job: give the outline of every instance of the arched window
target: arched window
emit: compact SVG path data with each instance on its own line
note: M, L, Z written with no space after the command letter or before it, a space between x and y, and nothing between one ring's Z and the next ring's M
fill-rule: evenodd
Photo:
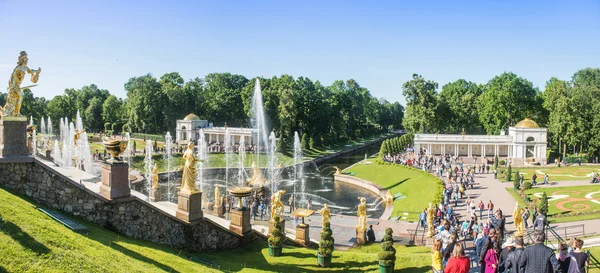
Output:
M529 137L525 140L528 142L532 142L535 141L534 137Z

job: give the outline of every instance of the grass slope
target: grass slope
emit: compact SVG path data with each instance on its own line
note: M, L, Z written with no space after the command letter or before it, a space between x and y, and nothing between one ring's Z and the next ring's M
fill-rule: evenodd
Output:
M356 177L367 180L379 185L388 190L394 195L401 192L407 198L395 200L393 216L401 215L402 212L409 212L408 221L418 221L418 214L433 201L437 193L442 190L438 186L437 178L421 171L416 169L403 167L395 164L389 165L381 165L373 163L374 164L357 164L345 170L345 172L354 172ZM368 160L374 162L374 157Z
M0 223L0 272L223 272L196 263L189 260L190 253L144 241L127 238L83 220L75 218L79 222L87 226L90 231L88 236L75 233L37 210L32 203L0 188L0 215L2 219ZM323 269L316 266L316 249L288 247L284 248L284 256L276 258L268 256L268 250L264 241L259 240L248 245L234 250L210 253L199 253L193 254L217 263L223 271L246 272L378 272L377 253L380 248L379 243L344 252L334 251L333 268ZM429 249L424 247L413 247L397 246L397 255L396 268L408 273L428 272L430 260Z

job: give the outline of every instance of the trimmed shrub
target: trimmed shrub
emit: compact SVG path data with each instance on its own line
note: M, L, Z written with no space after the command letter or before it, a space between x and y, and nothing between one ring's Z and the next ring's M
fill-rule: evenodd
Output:
M506 177L506 181L511 181L512 179L512 168L510 164L507 169Z
M313 149L316 147L316 144L313 137L310 137L309 140L309 146L312 150Z
M321 239L319 243L318 252L320 254L325 257L327 257L331 256L333 251L334 251L334 239L332 235L332 231L330 227L330 222L325 222L322 228L321 235Z
M396 251L394 247L393 246L393 241L392 234L393 232L391 228L386 228L384 237L383 237L381 246L381 250L378 254L379 262L382 264L388 265L392 265L394 264L396 260L396 256L395 255Z
M308 150L310 147L308 142L307 135L305 132L303 135L302 133L301 141L301 145L302 149Z
M528 190L532 188L532 183L528 181L526 182L524 182L523 185L523 190ZM518 184L518 180L515 180L515 183Z
M498 163L499 159L497 155L496 155L494 159L494 168L497 169L498 169L499 161Z
M274 217L274 223L275 223L273 231L272 230L271 235L268 239L268 242L269 246L274 247L280 247L282 246L285 239L285 235L282 231L280 226L280 222L281 220L279 216Z
M513 187L515 190L519 190L520 188L520 183L519 181L515 179L513 182ZM528 181L527 183L529 183Z
M547 216L548 210L548 200L546 192L544 192L543 191L542 196L539 200L538 206L538 210L545 216Z

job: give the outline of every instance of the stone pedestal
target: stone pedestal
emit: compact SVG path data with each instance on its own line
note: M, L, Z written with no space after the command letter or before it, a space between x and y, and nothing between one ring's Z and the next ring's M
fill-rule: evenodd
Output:
M275 223L272 218L269 222L268 231L269 235L268 235L269 237L271 233L274 229L275 227ZM282 232L286 233L285 232L285 221L282 216L280 219L279 225L281 228Z
M233 209L230 213L231 222L229 228L229 229L235 233L243 236L248 234L252 230L250 222L250 210L248 209L238 210L240 209Z
M159 190L160 189L151 188L150 191L150 201L153 202L157 202L161 201L162 198L161 193Z
M183 220L187 222L191 222L199 220L203 218L203 213L201 208L202 192L201 191L189 193L179 191L178 194L178 208L176 212L176 217Z
M48 159L52 158L51 157L51 152L53 151L49 150L46 150L45 153L45 157Z
M214 213L217 216L223 218L224 216L224 206L226 205L222 204L219 206L215 206L213 207Z
M29 153L27 145L27 121L26 117L3 117L0 120L0 157L21 156L29 156Z
M130 197L131 194L129 186L128 175L128 163L102 163L102 183L100 186L100 195L108 199L116 199L121 198Z
M301 224L297 226L296 227L296 236L295 241L301 245L303 246L307 246L310 242L309 229L309 225L307 224Z
M366 241L366 230L362 230L356 229L356 241L358 245L364 245Z

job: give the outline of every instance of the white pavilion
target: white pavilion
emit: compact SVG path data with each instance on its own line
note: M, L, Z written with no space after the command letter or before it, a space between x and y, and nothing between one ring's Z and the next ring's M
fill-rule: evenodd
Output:
M214 127L212 122L209 123L207 120L202 120L196 115L191 113L182 120L176 120L176 142L179 144L186 144L191 141L196 143L200 137L201 128L205 135L205 139L208 144L219 143L224 143L226 129L229 129L229 131L233 144L239 144L242 137L246 145L254 145L254 140L255 130L250 128L230 127Z
M509 127L507 136L503 130L499 135L476 135L454 134L415 134L414 139L414 146L415 150L421 149L426 155L455 155L469 157L492 157L496 156L509 159L515 164L526 163L537 163L546 164L547 134L547 128L542 128L533 120L527 118L517 123L514 127Z

